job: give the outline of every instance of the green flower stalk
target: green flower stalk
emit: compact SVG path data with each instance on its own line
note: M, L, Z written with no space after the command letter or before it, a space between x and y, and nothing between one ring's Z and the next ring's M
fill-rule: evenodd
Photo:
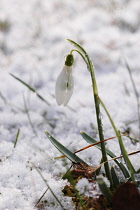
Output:
M73 92L74 86L74 79L72 73L72 67L74 60L72 54L74 51L78 53L83 59L87 65L87 69L89 70L92 82L92 86L95 104L96 115L98 128L100 141L104 140L104 137L102 124L100 108L100 102L98 96L98 92L95 75L94 74L94 67L87 53L86 52L80 45L73 41L69 39L66 40L68 41L76 47L76 49L72 49L70 53L66 58L65 65L57 79L56 84L55 94L56 96L56 100L59 106L60 105L62 104L67 105L70 99ZM109 166L107 160L107 158L105 144L104 142L101 142L102 159L105 164L104 163L105 171L106 175L109 180L111 185L111 189L113 189L113 184ZM71 59L71 63L70 61Z

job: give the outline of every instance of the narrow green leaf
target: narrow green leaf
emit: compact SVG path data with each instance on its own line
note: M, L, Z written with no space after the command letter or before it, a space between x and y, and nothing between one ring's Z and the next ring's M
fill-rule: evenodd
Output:
M96 180L98 184L100 189L103 194L109 201L111 204L112 198L112 194L110 190L107 186L102 177L100 176L98 176Z
M81 162L87 166L89 165L86 163L76 155L69 150L60 143L53 137L52 138L51 134L46 131L45 132L45 133L48 138L55 147L64 155L71 161L74 162Z
M129 178L130 176L129 172L128 171L124 165L121 163L123 162L121 162L117 159L115 160L114 160L119 167L123 173L125 177L125 178ZM90 144L98 142L92 138L92 137L87 134L83 132L81 132L82 137ZM110 150L106 148L106 152L111 158L115 158L117 156L115 154L110 151ZM94 146L101 150L101 144L99 144L97 145Z
M25 98L24 93L23 95L23 99L24 103L25 111L26 112L29 123L35 135L37 136L37 133L34 127L34 125L31 120L30 114L28 110Z
M122 138L120 138L121 136L120 137L120 132L118 129L117 133L118 131L119 141L121 152L122 154L126 164L132 174L136 172L130 160L126 151L123 143Z
M50 105L48 101L45 100L47 99L45 99L33 88L28 84L22 80L11 73L10 74L10 75L24 85L30 90L35 93L38 97L39 98L48 105Z
M127 61L125 60L127 59L124 59L126 67L129 73L130 78L134 91L136 97L137 105L137 111L138 117L139 131L139 139L140 137L140 105L139 107L140 101L139 94L135 85L135 84L131 71L131 69Z
M59 204L63 210L65 210L65 209L55 194L49 185L47 181L42 174L38 168L33 164L34 167L41 177L45 183L47 187L50 191L56 200Z
M80 50L81 53L86 54L88 54L86 52L82 47L82 46L70 39L65 39L68 41L72 44L79 50Z
M40 202L48 190L49 188L47 186L47 188L44 192L40 197L36 203L35 207L36 206L40 203Z
M111 167L111 173L114 187L116 190L117 187L120 183L115 171L114 167Z
M114 130L118 139L121 151L122 154L125 162L130 172L132 180L135 181L134 174L135 173L136 173L134 168L129 158L124 146L120 133L121 132L117 130L115 125L107 109L101 99L99 97L99 100L107 115Z
M14 142L14 148L15 148L17 143L20 131L19 127L16 135L16 138Z
M4 103L14 108L15 110L15 108L21 111L22 112L23 112L22 108L19 107L13 104L9 103L5 97L1 92L0 90L0 96Z
M137 142L139 142L139 140L129 136L130 135L126 136L128 138L132 141Z

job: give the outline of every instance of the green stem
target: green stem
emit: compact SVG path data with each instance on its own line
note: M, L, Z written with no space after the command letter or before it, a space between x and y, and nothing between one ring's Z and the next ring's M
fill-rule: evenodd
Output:
M98 98L98 91L97 87L96 80L94 72L94 68L92 63L88 55L84 49L78 44L71 40L67 39L70 42L77 48L78 48L78 50L76 49L71 50L71 54L74 51L78 52L84 60L87 65L87 67L90 72L92 82L92 86L93 92L95 103L96 115L98 128L100 141L104 140L103 130L101 117L100 106L100 102ZM101 148L103 161L107 163L104 164L105 170L106 175L110 182L110 186L113 191L113 183L110 170L109 165L107 161L107 158L105 144L104 142L101 142Z
M88 65L86 60L84 56L80 51L76 49L72 49L70 52L71 55L73 51L74 53L74 51L80 54L80 55L83 59L87 65ZM88 66L87 67L88 69Z
M100 141L104 140L103 128L102 123L101 116L100 107L100 103L98 99L98 91L95 78L94 73L94 69L92 64L90 72L91 74L92 81L92 85L94 97L95 103L96 115L98 128ZM101 146L102 156L103 161L106 161L106 163L104 164L106 175L110 182L110 186L113 191L113 184L111 175L107 157L106 152L105 143L103 142L101 142Z

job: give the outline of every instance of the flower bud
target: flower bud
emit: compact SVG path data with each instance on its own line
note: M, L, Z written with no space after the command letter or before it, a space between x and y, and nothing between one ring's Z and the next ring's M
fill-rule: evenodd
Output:
M74 58L72 54L68 54L65 59L65 65L68 66L72 66L74 61Z

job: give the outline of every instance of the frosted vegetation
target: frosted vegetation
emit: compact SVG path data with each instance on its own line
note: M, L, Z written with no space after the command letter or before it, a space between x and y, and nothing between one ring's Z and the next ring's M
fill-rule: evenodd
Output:
M0 209L19 210L32 210L39 209L56 210L89 209L91 202L95 204L103 194L106 199L104 208L112 209L112 195L119 184L128 181L136 184L140 190L140 143L140 107L139 103L140 91L140 55L139 51L140 47L139 37L140 31L140 13L139 0L109 0L105 1L63 0L54 0L50 1L44 0L0 0L0 7L0 127L0 134L1 138L0 149ZM74 55L71 63L67 57L68 53ZM107 160L123 155L123 158L107 161ZM112 138L100 144L95 143L109 138ZM81 152L74 154L74 152L83 148ZM86 148L93 143L97 145ZM68 172L71 166L72 172ZM71 39L65 42L66 38Z

